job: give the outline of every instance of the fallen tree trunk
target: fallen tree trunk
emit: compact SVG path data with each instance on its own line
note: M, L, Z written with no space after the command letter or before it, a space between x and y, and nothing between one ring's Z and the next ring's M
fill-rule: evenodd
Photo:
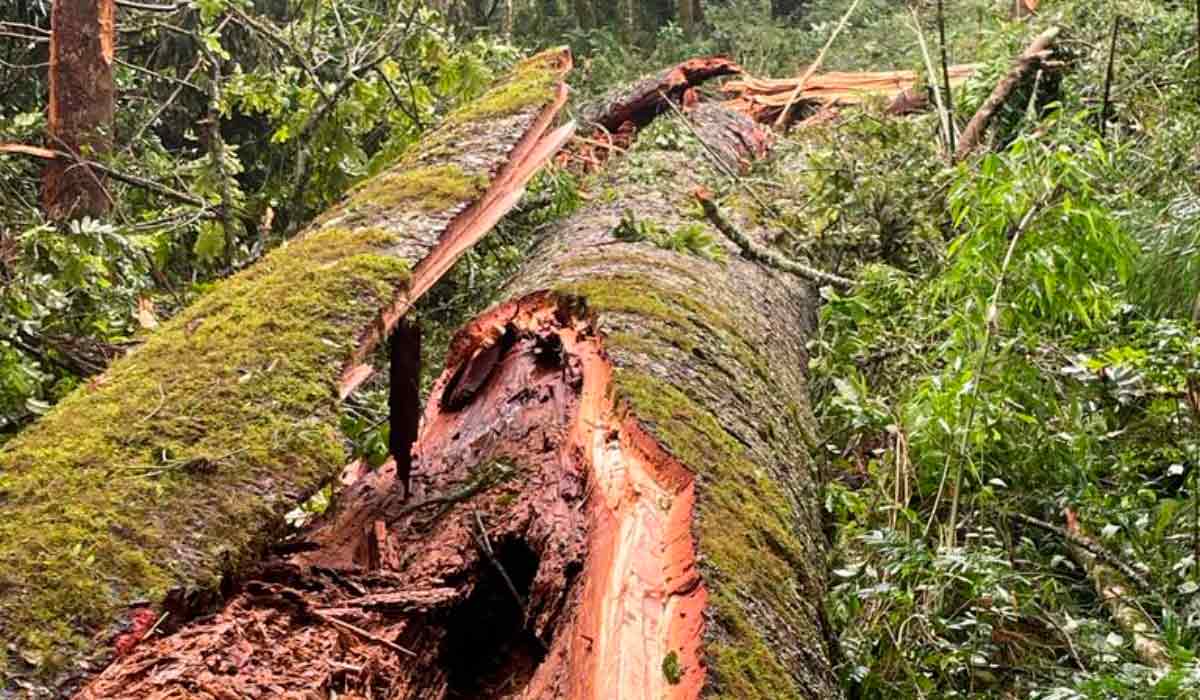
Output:
M810 286L736 256L723 263L616 236L629 217L668 231L706 224L694 216L688 192L702 183L697 151L664 151L648 147L616 166L604 184L621 194L614 202L593 204L557 228L516 279L510 299L459 331L428 403L413 454L411 494L400 487L394 463L359 477L322 521L289 547L303 551L267 563L220 614L144 644L97 677L80 698L278 697L333 691L344 697L451 698L837 698L821 607L825 586L818 476L805 446L814 438L806 394L806 340L815 323L816 294ZM748 157L763 134L746 119L709 105L696 110L697 134L733 161ZM651 183L638 174L648 167L670 175Z
M217 287L7 445L0 455L0 651L0 695L19 686L27 696L57 695L104 662L128 637L113 636L132 619L135 640L163 610L183 620L219 600L221 585L260 557L264 545L281 529L284 513L335 475L347 459L339 429L339 402L372 373L371 355L411 307L519 198L525 184L570 136L573 126L552 127L567 98L561 78L571 66L569 53L559 49L528 60L496 88L454 115L393 169L367 182L302 236Z

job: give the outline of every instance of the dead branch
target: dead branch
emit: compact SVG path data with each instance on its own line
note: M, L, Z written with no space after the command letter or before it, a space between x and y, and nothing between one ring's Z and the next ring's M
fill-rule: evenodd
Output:
M161 183L117 170L109 166L63 151L15 143L0 143L0 153L20 154L44 160L66 160L78 165L85 166L114 179L196 207L208 208L208 203L197 197L181 192Z
M1093 554L1093 548L1082 546L1079 542L1091 542L1091 538L1084 533L1074 513L1068 509L1066 513L1067 524L1066 531L1076 536L1068 541L1068 551L1078 564L1085 570L1095 589L1114 621L1124 632L1132 637L1135 654L1147 666L1158 669L1167 669L1171 664L1170 657L1164 643L1148 635L1156 628L1147 613L1132 600L1126 588L1124 571L1118 571Z
M1089 556L1105 562L1138 586L1144 593L1152 590L1148 581L1132 566L1090 538L1082 536L1077 530L1073 531L1067 528L1061 527L1035 517L1020 512L1007 512L1007 516L1026 524L1058 536L1067 542L1071 546L1083 549Z
M962 132L960 140L954 153L954 160L961 160L978 146L992 119L1020 83L1049 56L1051 47L1062 30L1058 26L1048 29L1037 37L1031 44L1014 62L1006 76L998 82L992 93L975 114Z
M825 284L844 290L852 288L854 284L852 280L791 260L754 242L725 219L722 215L710 192L701 187L694 190L693 194L702 207L707 218L717 229L739 247L743 256L748 259L784 272L795 275L819 284Z

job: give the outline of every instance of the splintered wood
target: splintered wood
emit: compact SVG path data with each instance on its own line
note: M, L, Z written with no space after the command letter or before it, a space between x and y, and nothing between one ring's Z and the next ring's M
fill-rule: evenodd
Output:
M585 129L584 135L578 137L558 157L559 164L583 172L595 172L601 169L612 155L622 153L631 146L639 129L648 124L661 114L670 110L673 103L689 106L699 103L695 89L708 80L741 73L742 69L730 59L718 55L692 59L613 91L599 100L580 108L580 120Z
M808 78L798 99L794 101L793 106L825 108L858 105L869 99L881 97L890 101L889 114L907 114L925 109L929 98L917 87L921 76L915 71L902 70L883 72L830 72L817 74ZM799 79L765 79L747 76L724 83L721 91L732 97L724 104L730 108L747 115L761 123L776 120L797 86ZM950 68L951 86L958 86L966 82L977 70L976 65L957 65Z
M393 463L363 475L342 495L340 507L307 532L299 552L267 561L219 614L195 621L174 634L134 646L79 694L79 699L284 697L505 698L697 698L706 676L700 653L706 598L690 530L694 500L693 477L614 405L611 366L592 323L551 293L536 293L492 310L459 333L446 371L434 388L417 445L411 498L403 500ZM679 674L668 677L661 671L669 653Z

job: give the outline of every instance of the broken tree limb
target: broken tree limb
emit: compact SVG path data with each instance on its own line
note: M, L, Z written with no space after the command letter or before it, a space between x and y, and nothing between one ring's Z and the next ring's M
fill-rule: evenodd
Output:
M633 697L696 700L706 693L732 698L838 698L823 622L826 541L821 532L820 479L806 446L815 436L806 396L806 342L815 325L816 291L772 269L736 257L723 263L614 236L624 209L669 230L694 223L688 191L701 183L690 151L647 149L639 154L669 176L650 183L622 160L604 181L622 194L619 202L595 202L556 227L515 279L509 299L461 329L451 346L445 370L431 392L413 452L412 498L421 503L448 493L465 494L438 513L410 510L398 487L394 464L366 473L305 536L316 548L263 565L261 577L282 580L302 601L240 593L219 613L143 645L105 671L78 697L111 700L205 693L214 697L288 696L320 687L359 697L602 700ZM302 613L329 609L366 632L417 652L405 659ZM483 519L498 567L475 543ZM372 556L373 549L395 552L395 557Z
M742 255L748 259L790 274L799 276L811 282L833 286L842 291L852 288L854 284L852 280L788 259L780 254L754 242L724 218L710 191L702 187L694 190L693 194L711 223L740 249Z
M1038 528L1062 538L1071 546L1085 550L1089 555L1102 561L1120 572L1127 578L1138 586L1142 592L1148 593L1153 590L1145 577L1129 564L1090 538L1083 536L1077 528L1073 530L1050 523L1023 513L1009 511L1006 515L1027 524Z
M1131 636L1135 655L1147 666L1157 669L1168 669L1171 665L1171 658L1164 644L1159 640L1151 636L1155 629L1155 624L1133 598L1126 576L1093 553L1094 547L1082 546L1079 542L1091 542L1091 538L1083 531L1074 512L1069 509L1066 514L1067 524L1065 530L1075 536L1067 540L1069 553L1084 571L1113 620L1124 633Z
M242 572L281 527L285 512L333 477L348 460L339 430L339 401L373 371L368 358L415 301L516 202L528 180L574 130L552 126L567 97L561 78L572 66L569 52L557 49L527 60L490 92L449 117L394 168L364 184L301 236L215 288L8 444L0 456L0 693L19 681L30 696L60 696L110 656L108 641L138 600L172 613L167 629L218 601L221 584Z
M586 127L600 127L609 132L616 132L628 121L639 127L648 123L669 108L662 99L662 93L677 101L681 100L684 92L716 77L738 74L743 70L729 58L722 56L712 56L689 60L629 85L614 89L603 98L581 108L579 112L580 122Z
M99 172L113 179L160 195L185 204L202 208L208 207L208 203L197 197L174 189L161 183L121 171L101 163L86 159L68 152L16 143L2 143L0 147L0 154L19 154L49 161L60 161Z
M954 154L954 160L961 160L977 148L991 121L997 112L1006 102L1011 94L1050 54L1051 48L1061 31L1060 27L1055 26L1048 29L1038 36L1030 45L1014 62L1008 73L997 84L990 95L976 112L962 132Z

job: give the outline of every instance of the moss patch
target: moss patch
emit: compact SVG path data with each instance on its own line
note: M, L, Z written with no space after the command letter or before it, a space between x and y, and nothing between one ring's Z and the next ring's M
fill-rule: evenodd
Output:
M708 647L715 686L721 698L784 698L798 696L793 679L754 621L749 617L743 595L763 604L786 610L793 607L795 570L806 566L803 547L789 525L793 520L792 509L782 489L751 457L744 446L732 437L712 414L671 384L641 372L618 369L614 377L618 395L667 450L696 473L699 480L697 535L718 629Z
M665 341L689 353L702 345L725 354L767 382L771 381L769 369L760 353L745 337L734 321L705 302L687 294L666 289L651 274L637 275L627 273L603 278L594 278L562 285L555 291L586 299L588 307L596 311L623 313L664 321L667 325L655 328L653 333L614 333L608 337L609 345L652 356L658 343Z
M390 171L368 180L351 194L348 204L350 209L365 205L388 209L405 207L424 212L440 211L460 203L473 201L485 192L489 183L487 178L481 175L470 176L455 164L412 167L403 164Z
M4 448L0 467L0 649L13 645L19 656L48 673L97 642L91 636L120 618L129 602L139 599L160 600L169 589L211 589L222 575L255 554L293 500L319 485L345 463L332 388L361 326L407 282L406 264L377 252L396 242L396 236L379 230L329 228L274 251L254 267L217 286L88 387L81 388Z
M555 88L561 78L557 67L562 55L562 49L552 49L520 62L507 79L487 92L483 96L453 113L448 119L449 123L471 122L509 116L533 107L545 106L554 100Z
M662 669L664 676L668 682L673 685L677 685L682 679L682 669L679 660L678 654L673 650L664 657L662 664Z

